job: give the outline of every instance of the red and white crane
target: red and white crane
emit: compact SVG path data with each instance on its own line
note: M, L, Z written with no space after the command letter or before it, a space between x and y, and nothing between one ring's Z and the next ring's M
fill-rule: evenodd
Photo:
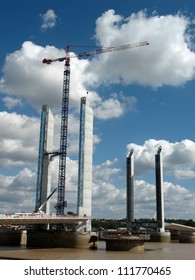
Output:
M59 164L58 185L57 206L56 204L57 215L64 215L64 207L66 207L65 194L66 165L67 145L68 120L69 98L70 76L70 58L79 58L88 57L92 55L97 55L107 53L139 47L150 45L147 41L139 42L140 43L121 45L122 46L103 48L99 49L80 53L76 54L70 54L70 46L68 45L66 49L66 56L58 58L50 59L43 59L43 64L50 64L54 62L61 62L65 61L64 70L63 90L62 99L61 123L60 141Z
M128 44L115 47L111 47L98 49L96 50L83 52L76 54L71 54L70 56L70 46L67 46L66 51L66 56L64 57L52 59L43 59L43 61L42 62L46 64L50 64L54 62L60 62L64 61L68 58L76 58L88 57L92 55L98 54L102 54L111 52L115 51L124 50L132 48L140 47L149 45L150 44L146 41L142 42L132 44Z

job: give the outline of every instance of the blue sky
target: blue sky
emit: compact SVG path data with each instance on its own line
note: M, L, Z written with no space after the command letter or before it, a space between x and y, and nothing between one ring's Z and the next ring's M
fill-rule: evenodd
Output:
M94 112L93 197L93 217L118 218L125 218L125 158L129 149L133 148L135 152L135 190L136 194L135 207L135 217L151 217L155 210L155 192L154 157L160 144L163 149L165 205L165 217L170 218L195 218L195 140L193 122L195 116L194 105L195 66L194 41L194 30L195 8L193 1L70 1L21 1L1 1L0 18L1 33L0 56L0 116L1 120L0 125L0 213L27 211L34 211L40 116L41 105L46 104L50 106L55 118L55 148L58 149L62 86L63 64L56 63L48 66L41 64L43 57L53 58L65 55L66 45L88 46L92 47L71 47L71 52L75 53L92 50L94 46L106 47L148 41L150 46L95 56L89 59L71 59L71 79L67 176L67 193L69 209L75 211L76 205L79 111L80 98L89 92L88 97ZM53 189L57 183L57 158L53 164ZM55 203L55 196L51 202Z

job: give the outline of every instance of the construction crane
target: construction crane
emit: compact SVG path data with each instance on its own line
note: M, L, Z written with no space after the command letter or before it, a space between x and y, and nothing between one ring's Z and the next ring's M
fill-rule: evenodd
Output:
M43 208L48 201L53 195L56 191L57 189L56 187L52 192L47 198L35 211L35 213L41 213L43 209Z
M124 45L114 47L103 48L96 50L83 52L76 54L70 54L70 44L66 48L66 56L64 57L52 59L43 59L43 64L50 64L54 62L61 62L65 61L64 69L63 86L61 117L61 123L60 142L59 163L58 186L57 202L56 209L57 215L64 215L64 207L66 207L67 203L65 200L65 180L66 166L67 144L68 120L69 98L70 76L70 58L79 58L88 57L92 55L97 55L107 53L139 47L146 46L150 44L146 41L137 43Z

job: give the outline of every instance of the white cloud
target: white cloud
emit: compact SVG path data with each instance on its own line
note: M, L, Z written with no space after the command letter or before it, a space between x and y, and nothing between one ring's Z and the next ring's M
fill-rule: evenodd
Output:
M1 155L0 160L0 167L8 168L21 167L21 168L27 166L37 168L38 150L39 141L40 125L40 118L32 117L25 115L18 114L14 112L10 113L5 111L0 113L0 120L1 118L0 127L1 134L0 139L0 151ZM79 121L78 116L76 117L70 113L69 117L68 150L68 156L78 155L79 143ZM54 146L52 151L58 151L60 144L60 124L61 120L59 114L53 116L55 122L54 127ZM94 148L101 140L98 135L94 135Z
M60 108L61 95L62 89L62 82L63 64L54 64L49 67L45 66L42 62L43 58L51 56L53 57L60 56L65 54L63 50L58 50L53 47L47 46L44 48L36 45L29 41L23 43L22 48L8 55L7 55L5 63L3 70L4 75L2 77L0 81L0 91L20 98L23 97L33 106L39 110L46 100L48 105L52 108Z
M0 142L0 151L1 155L0 162L0 166L8 168L13 167L26 166L31 166L35 164L37 160L38 152L37 153L38 148L39 134L39 119L33 117L29 117L25 115L19 115L15 113L0 112L0 119L1 117L0 128L1 133Z
M93 217L116 218L121 218L125 217L125 190L118 187L119 183L118 179L120 175L121 171L120 169L115 167L115 166L118 161L117 157L112 160L107 160L101 164L97 165L93 167L93 192L92 209Z
M79 122L78 115L76 116L71 113L69 113L68 124L68 144L67 142L68 147L67 151L69 156L73 154L77 154L78 153L79 145ZM54 117L54 146L53 150L58 150L60 146L60 134L61 120L61 116L60 114L56 114Z
M102 103L97 109L96 107L95 114L96 116L101 119L107 119L115 117L120 117L123 113L123 108L121 103L116 99L111 98Z
M18 98L14 98L7 96L3 98L3 101L5 105L8 109L11 109L17 106L21 106L23 104L22 100Z
M30 169L24 168L15 175L11 176L0 175L0 213L28 212L32 212L35 208L36 190L37 174ZM66 194L65 198L68 202L68 209L76 211L77 194L78 162L67 158L66 186L66 187ZM58 179L58 158L56 158L49 164L52 164L52 180L51 184L52 186L52 190L57 187ZM51 212L55 212L54 207L57 201L57 197L56 192L51 201Z
M171 175L178 179L186 179L195 178L195 142L188 139L183 140L180 142L171 143L171 142L165 140L161 140L149 139L141 146L134 143L127 144L127 150L129 151L134 148L135 160L135 171L137 175L142 175L152 171L154 171L155 158L155 154L156 154L159 146L162 146L163 169L165 175Z
M126 189L125 185L126 179L127 178L123 177L123 184L122 188L117 178L119 177L121 170L115 167L117 160L116 158L112 161L108 160L101 164L94 167L93 174L93 217L112 218L126 218ZM178 184L174 184L170 182L164 181L164 191L165 213L166 218L182 218L186 219L191 218L195 215L195 193ZM156 192L155 185L143 180L134 180L135 200L135 218L153 218L156 208Z
M115 167L114 166L118 160L115 157L115 159L111 161L109 160L106 161L101 164L94 166L93 173L94 178L95 178L94 182L98 185L99 184L101 184L105 182L109 182L109 178L110 180L112 178L112 176L114 181L114 177L113 176L118 175L120 173L120 169Z
M43 29L47 29L55 27L56 23L57 16L53 10L52 9L48 9L46 13L44 14L40 14L41 20L42 18L42 23L41 28Z
M0 139L0 151L1 155L0 160L0 167L9 168L29 166L36 168L37 167L38 153L39 138L40 128L40 118L30 117L25 115L21 115L16 113L10 113L3 111L5 112L0 112L0 120L1 118L0 127L1 134ZM79 121L71 115L69 119L69 126L70 128L68 136L68 155L78 154L78 141L79 125ZM54 146L53 151L59 150L60 130L60 119L59 114L53 117L55 121L54 140ZM94 144L100 141L98 137Z
M134 111L136 110L135 107L137 100L134 96L127 97L123 95L119 94L119 95L116 94L112 94L110 98L104 101L102 99L102 102L98 107L94 109L94 113L97 118L105 120L112 118L116 118L121 117L124 113L126 111Z
M148 85L154 87L159 87L164 85L179 86L194 78L195 68L195 54L189 49L193 43L190 35L190 20L181 14L161 16L158 15L148 16L144 10L137 13L131 14L128 18L124 18L120 15L116 14L114 10L109 10L99 17L96 22L96 38L99 44L104 47L115 46L131 43L135 43L147 41L151 44L149 46L100 55L91 62L88 70L96 76L97 83L116 83L123 82L127 84L137 83L143 85Z
M78 155L79 149L79 138L80 120L78 115L75 115L70 112L69 114L68 123L68 135L67 150L68 156L77 155ZM59 149L60 145L60 132L61 118L60 114L56 114L54 117L54 146L53 150L57 151ZM93 144L95 150L96 145L101 142L101 138L98 135L94 134L93 137Z
M195 193L179 185L175 185L169 182L164 182L163 187L164 185L164 198L165 218L171 218L176 219L182 218L186 219L193 218L195 214ZM135 214L136 218L144 217L147 218L153 218L154 214L156 210L156 190L154 185L148 183L143 180L135 180Z
M23 97L39 111L43 103L44 105L46 101L54 113L61 111L61 102L63 79L63 63L54 63L50 65L46 65L41 62L45 58L53 58L65 56L65 51L51 46L41 47L29 41L25 41L22 45L21 49L7 55L4 67L3 68L3 75L0 81L0 91L18 97ZM81 97L86 94L86 89L83 84L86 78L84 78L84 71L88 62L87 60L78 60L76 57L71 64L71 69L74 75L71 75L70 94L70 100L71 104L78 106ZM90 93L89 99L97 99L96 94Z
M128 110L135 110L135 106L136 102L135 97L124 97L120 93L110 94L109 99L104 99L93 89L104 83L116 83L123 82L127 84L135 83L157 87L164 85L178 86L194 78L195 60L195 56L188 46L192 43L189 32L190 26L190 20L180 14L176 15L158 16L159 15L148 16L143 10L126 18L116 14L113 10L109 10L96 20L96 38L102 46L115 46L127 43L137 42L146 40L150 42L149 46L111 53L98 55L91 60L87 59L80 59L75 58L71 60L70 99L70 105L79 110L80 97L89 92L88 97L93 108L96 116L102 119L119 118ZM63 78L63 63L53 63L50 65L41 64L44 58L55 58L65 56L65 50L59 49L53 46L39 46L29 41L25 41L20 49L8 55L7 55L3 69L3 74L0 80L0 92L11 95L11 98L24 98L39 111L42 105L47 99L47 103L51 108L54 113L61 111L61 101ZM7 104L11 105L11 100L7 100ZM127 101L130 106L124 106Z
M121 171L121 170L115 167L118 159L108 160L101 164L94 167L93 178L93 186L92 209L93 217L100 218L126 218L126 199L125 178L124 181L124 185L122 188L116 185L118 184L117 178ZM0 175L0 213L23 212L29 212L34 210L35 205L36 173L26 168L25 168L14 176L6 176ZM164 188L165 212L165 218L182 218L186 219L193 218L195 214L195 193L178 184L177 185L164 181ZM155 185L142 180L135 180L135 218L152 218L156 210ZM67 158L66 196L65 197L68 203L67 211L76 211L77 195L78 162ZM52 163L52 190L57 186L58 175L56 171L58 168L58 161L57 157ZM57 199L56 192L51 200L51 211L55 212L54 206L55 206Z
M50 58L65 57L65 51L51 46L41 47L29 41L25 41L22 45L21 49L7 55L3 70L3 75L0 80L0 92L5 93L17 98L24 98L39 111L40 111L42 104L46 103L51 109L54 114L61 112L61 102L63 79L63 63L53 63L50 65L46 65L41 62L45 58ZM114 117L114 118L119 117L124 114L128 110L133 110L136 103L135 97L126 97L120 93L117 100L117 94L111 94L110 98L104 100L94 91L89 89L89 85L93 79L93 74L87 71L87 67L91 62L87 59L80 60L74 57L71 62L70 96L70 108L76 108L78 114L79 109L80 98L88 92L87 96L91 105L94 109L95 114L93 115L96 117L108 119ZM114 110L111 110L110 106L115 106ZM129 107L125 106L129 103Z
M33 211L35 207L35 192L36 174L29 169L26 168L22 170L15 176L5 176L1 175L0 178L0 183L1 187L0 190L0 211L2 214L5 213L26 212Z
M115 185L108 182L103 182L99 185L95 184L93 186L93 192L92 209L93 217L100 218L123 218L126 216L125 211L126 211L125 202L125 193L124 189L120 189L115 186Z

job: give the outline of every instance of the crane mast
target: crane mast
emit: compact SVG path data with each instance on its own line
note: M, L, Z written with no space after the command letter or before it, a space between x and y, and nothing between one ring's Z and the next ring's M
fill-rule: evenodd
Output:
M42 63L49 64L56 61L60 62L65 61L64 69L63 86L62 102L61 117L60 145L59 160L58 188L56 209L57 215L64 215L64 207L66 207L65 194L66 169L67 142L68 122L69 97L70 77L70 58L78 57L76 58L88 57L95 54L100 54L109 53L115 51L124 50L132 48L140 47L149 45L150 44L146 41L143 42L141 42L134 44L130 44L114 47L104 48L87 52L84 52L76 54L70 54L70 46L67 46L66 51L66 56L64 57L52 59L43 59Z
M64 215L64 207L66 207L65 194L66 166L67 144L68 121L69 96L70 76L70 63L69 50L69 46L67 46L66 52L66 56L64 68L63 90L62 99L61 120L60 142L59 164L58 186L57 202L56 209L57 215Z

